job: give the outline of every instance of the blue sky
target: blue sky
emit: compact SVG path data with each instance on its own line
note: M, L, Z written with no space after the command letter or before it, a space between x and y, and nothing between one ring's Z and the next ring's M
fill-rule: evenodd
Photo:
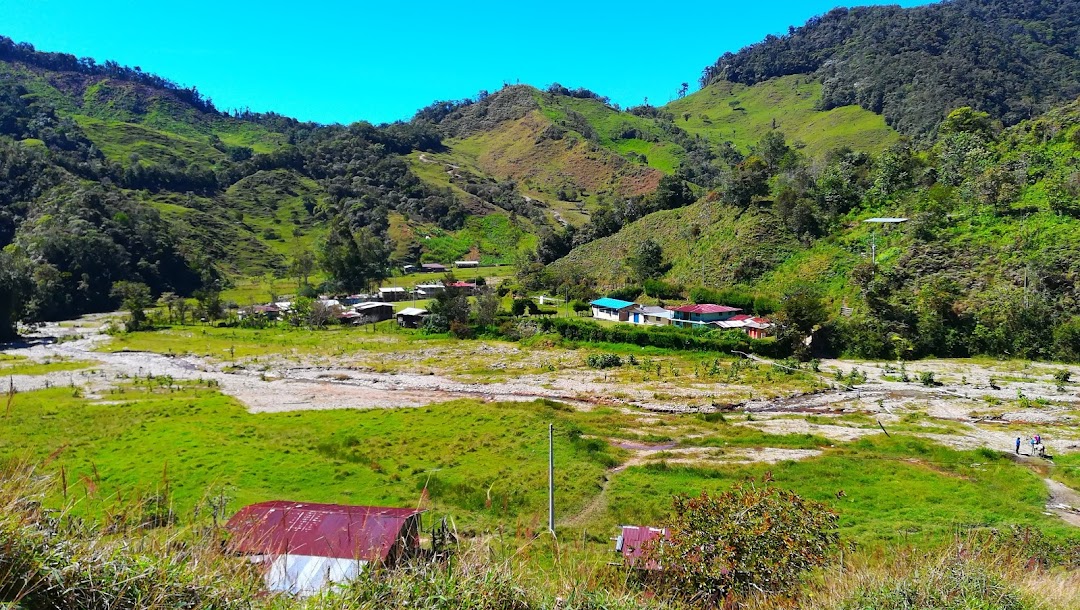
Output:
M694 89L701 70L725 51L738 49L842 4L841 0L749 2L600 2L552 0L542 3L503 1L464 2L390 1L319 2L139 2L68 0L0 0L0 34L47 51L58 51L136 66L188 86L195 85L221 109L247 107L325 123L367 120L375 123L409 118L417 109L437 99L458 99L518 81L542 87L557 82L569 87L584 86L625 105L666 103L684 80ZM916 5L927 2L896 0L852 3Z

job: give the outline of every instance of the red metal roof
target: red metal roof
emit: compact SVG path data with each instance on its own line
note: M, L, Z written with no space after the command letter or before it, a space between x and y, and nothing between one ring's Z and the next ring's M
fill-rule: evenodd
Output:
M463 281L458 281L450 284L451 287L462 288L475 288L477 284Z
M670 532L665 528L658 528L647 526L623 526L621 536L621 552L625 561L634 567L640 561L648 548L657 542L651 542L661 537L670 538ZM651 570L660 568L655 561L650 560L642 567Z
M751 315L745 314L739 314L729 318L729 321L739 321L743 320L752 319Z
M225 524L232 535L229 545L233 552L254 555L277 555L290 554L376 561L384 560L398 539L408 534L404 529L407 519L424 511L414 509L308 503L285 501L272 501L245 506ZM418 540L406 540L406 545L416 545Z
M743 311L739 308L731 307L722 305L710 304L697 304L695 305L686 305L673 308L673 311L688 313L706 314L713 313L725 313Z

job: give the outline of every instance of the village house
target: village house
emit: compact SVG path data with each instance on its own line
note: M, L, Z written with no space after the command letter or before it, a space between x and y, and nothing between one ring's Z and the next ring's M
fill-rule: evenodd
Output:
M422 272L429 273L444 273L448 270L446 266L438 263L423 263L421 267Z
M380 300L384 302L395 302L404 300L408 297L408 293L404 287L381 287L378 292Z
M249 307L241 308L238 312L238 318L242 320L249 317L262 317L269 321L275 321L280 319L282 310L273 303L268 305L256 305Z
M592 310L592 317L597 319L624 322L628 321L630 308L636 307L636 303L606 297L594 300L590 303Z
M418 328L423 325L429 314L427 310L409 307L402 310L395 315L401 328Z
M742 311L738 308L713 304L697 304L693 305L686 305L672 308L673 316L672 323L678 326L689 327L704 325L727 320Z
M454 266L460 268L478 268L480 265L479 261L461 260L454 262Z
M445 286L440 283L434 283L430 284L419 284L415 286L414 293L417 298L425 299L432 298L445 291Z
M390 319L394 317L393 305L391 303L377 302L367 302L356 305L353 309L359 317L353 319L354 322L360 324L375 323Z
M450 287L463 291L466 295L472 295L476 292L477 286L474 282L457 281L450 284Z
M652 325L657 326L670 324L674 314L671 310L659 306L637 305L629 310L628 321L634 324L645 325Z
M307 596L317 593L331 584L342 584L355 579L367 565L392 566L417 554L420 549L420 516L423 511L415 509L307 503L286 501L271 501L245 506L225 524L231 536L227 546L230 552L248 557L251 562L260 565L267 589L271 592Z
M768 319L744 314L738 314L726 320L710 323L715 327L723 329L736 329L741 330L754 339L761 339L766 337L773 325Z

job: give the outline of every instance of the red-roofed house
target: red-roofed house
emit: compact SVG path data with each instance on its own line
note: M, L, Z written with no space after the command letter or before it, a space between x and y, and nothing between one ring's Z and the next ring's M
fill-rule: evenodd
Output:
M397 508L307 503L286 501L271 501L246 506L231 518L225 526L232 536L227 547L234 553L249 556L252 562L262 564L265 569L265 580L269 591L309 595L333 583L343 583L355 578L368 563L392 564L419 551L420 510Z
M727 320L742 311L738 308L713 304L695 304L671 308L674 313L672 324L683 326L694 326Z
M727 320L712 322L711 325L723 329L736 329L741 330L754 339L761 339L767 337L769 329L773 326L769 319L741 314L732 317Z

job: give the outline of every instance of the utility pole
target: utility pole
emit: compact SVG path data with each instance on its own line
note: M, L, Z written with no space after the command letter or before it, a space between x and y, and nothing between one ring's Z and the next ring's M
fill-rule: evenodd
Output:
M549 462L548 466L549 516L549 529L554 537L555 532L555 514L554 491L554 462L553 439L553 424L549 424Z
M872 230L871 237L872 264L874 266L876 266L876 231Z

